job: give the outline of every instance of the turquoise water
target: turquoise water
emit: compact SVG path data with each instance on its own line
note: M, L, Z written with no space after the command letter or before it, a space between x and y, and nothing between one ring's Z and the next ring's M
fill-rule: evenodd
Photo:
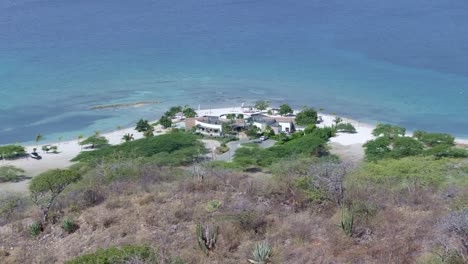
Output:
M187 104L202 108L250 103L258 99L270 99L276 104L287 102L296 107L310 105L363 121L396 123L407 127L454 133L458 136L468 137L468 3L463 1L396 0L392 1L350 0L345 1L213 0L158 1L154 0L79 0L5 0L0 3L0 144L30 141L39 133L45 134L46 140L53 141L59 137L74 138L80 133L89 134L96 130L105 131L132 124L139 118L155 119L171 104ZM161 104L137 108L90 110L93 105L159 100Z

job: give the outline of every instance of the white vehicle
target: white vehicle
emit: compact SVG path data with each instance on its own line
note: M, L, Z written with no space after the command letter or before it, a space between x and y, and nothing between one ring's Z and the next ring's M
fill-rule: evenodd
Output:
M259 139L262 141L265 141L269 138L266 136L261 136Z

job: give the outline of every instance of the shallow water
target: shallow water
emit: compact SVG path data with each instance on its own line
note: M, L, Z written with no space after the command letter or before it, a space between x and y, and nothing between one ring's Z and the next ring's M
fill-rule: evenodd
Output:
M310 105L363 121L396 123L407 127L450 132L460 136L468 136L468 11L468 3L464 1L429 1L313 0L284 1L274 0L187 0L181 1L157 0L79 0L5 0L0 2L0 144L30 141L39 133L46 134L46 140L75 138L79 133L89 134L96 130L110 130L131 124L141 117L155 119L171 104L187 104L203 108L250 103L258 99L270 99L276 104L288 102L295 106ZM160 100L161 104L136 108L89 110L93 105Z

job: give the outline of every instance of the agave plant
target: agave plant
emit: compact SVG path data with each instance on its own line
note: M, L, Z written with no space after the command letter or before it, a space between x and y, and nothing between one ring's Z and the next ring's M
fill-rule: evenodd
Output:
M252 258L248 260L250 263L255 264L263 264L268 263L272 252L272 249L268 242L265 241L261 243L257 243L253 251L252 252Z
M210 251L214 249L216 245L219 228L218 226L212 225L206 225L198 224L196 230L197 239L199 247L201 248L204 253L208 255Z

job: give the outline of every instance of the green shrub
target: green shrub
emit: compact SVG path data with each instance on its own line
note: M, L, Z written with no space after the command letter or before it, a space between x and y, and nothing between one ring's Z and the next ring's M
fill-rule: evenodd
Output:
M221 201L217 200L213 200L209 201L206 207L206 210L211 213L216 211L221 207L222 203Z
M30 236L33 237L35 237L39 235L43 230L42 224L39 222L35 222L28 226Z
M412 138L408 137L399 137L394 139L393 143L393 147L391 151L391 156L394 158L399 158L418 155L422 153L424 148L423 144L416 140Z
M296 138L290 140L285 143L271 147L266 149L262 149L257 147L243 147L236 150L233 161L245 168L252 167L266 167L286 157L305 155L303 156L318 156L323 155L326 151L325 140L311 135L307 135L303 136L301 135Z
M14 158L19 157L26 154L25 148L23 146L17 145L8 145L4 146L0 146L0 159L10 159Z
M366 142L363 146L365 153L366 159L369 161L375 161L386 158L390 157L391 149L390 144L391 146L391 140L387 137L382 137Z
M434 188L440 187L449 183L456 184L467 184L464 180L468 176L452 165L456 160L441 159L437 160L430 157L407 157L400 159L388 159L382 160L376 163L366 163L348 177L348 183L365 185L370 184L380 186L385 189L394 191L405 190L414 187L415 184L421 187Z
M337 132L352 133L356 133L356 130L354 126L350 123L339 123L335 128Z
M15 181L19 180L21 175L22 175L26 172L24 170L10 165L8 165L0 167L0 183L2 182L6 182Z
M92 136L80 142L79 145L83 146L84 145L91 145L91 148L100 148L105 146L108 145L108 140L104 137L97 134Z
M74 232L75 232L78 227L78 226L73 220L66 218L64 218L62 226L63 230L70 234Z
M388 139L393 139L397 137L404 136L406 132L405 128L394 125L386 124L379 123L373 131L372 134L377 137L381 136L386 137L390 138Z
M297 114L295 120L298 125L302 126L315 125L317 121L318 115L317 117L317 112L312 108L307 108Z
M128 263L158 263L158 255L155 250L148 246L142 246L128 245L119 248L117 247L111 247L107 249L98 249L95 253L83 255L72 260L65 262L68 264L105 264Z
M433 156L437 158L464 158L468 157L468 151L467 149L454 147L450 145L449 145L440 144L435 146L424 151L424 155L431 156Z
M192 160L199 155L206 153L204 146L195 135L187 133L171 133L153 137L145 138L128 142L118 145L108 147L92 151L82 152L71 161L82 161L87 162L91 161L95 162L112 156L117 154L125 158L142 157L151 157L160 153L159 159L164 163L182 164ZM167 155L171 155L169 158L163 158Z
M253 251L252 252L252 258L248 260L250 263L255 264L264 264L269 262L270 257L272 253L272 249L268 242L264 241L266 242L258 243L257 243Z
M455 139L452 135L444 133L429 133L424 131L418 130L413 133L413 137L414 137L426 145L430 147L433 147L439 145L446 145L453 146L454 144Z

